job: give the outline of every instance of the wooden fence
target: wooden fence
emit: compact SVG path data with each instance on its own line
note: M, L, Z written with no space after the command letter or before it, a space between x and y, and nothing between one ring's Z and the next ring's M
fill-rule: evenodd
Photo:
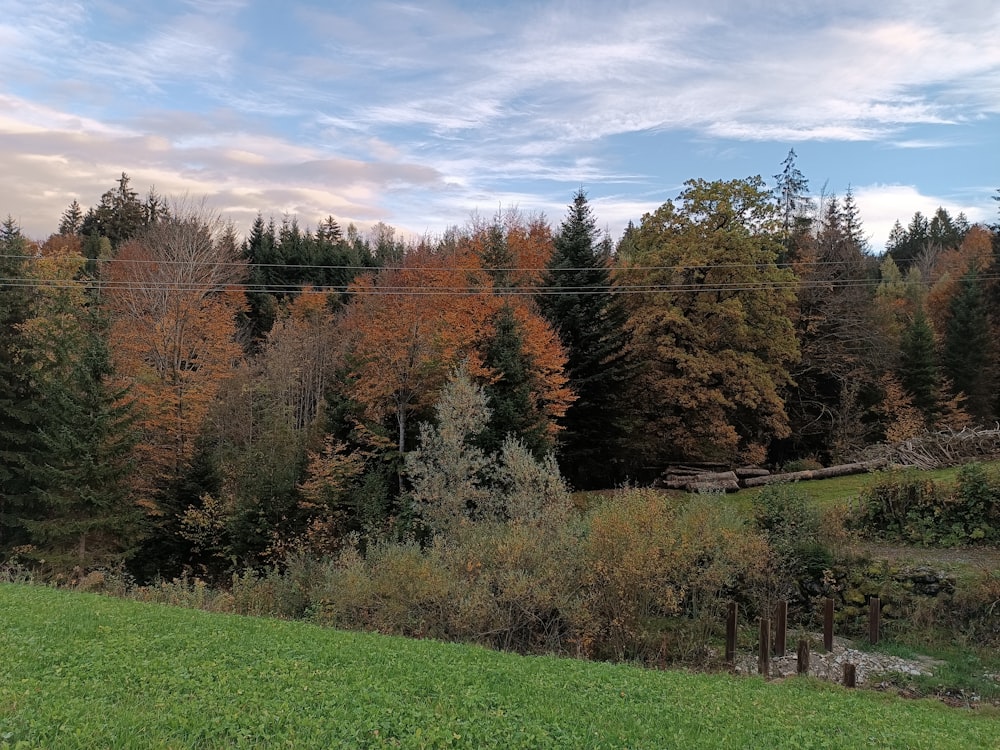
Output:
M758 654L758 673L766 677L770 676L770 660L772 656L780 658L786 656L787 615L788 601L779 601L775 609L773 618L763 617L759 619ZM730 601L727 613L725 658L727 663L733 664L735 660L738 617L738 604ZM869 601L868 620L868 640L874 646L879 642L881 621L881 603L879 597L871 597ZM823 640L825 653L833 651L834 600L828 597L823 604ZM810 662L810 647L808 639L799 639L796 654L798 674L808 674ZM848 687L856 687L856 665L847 661L843 666L843 684Z

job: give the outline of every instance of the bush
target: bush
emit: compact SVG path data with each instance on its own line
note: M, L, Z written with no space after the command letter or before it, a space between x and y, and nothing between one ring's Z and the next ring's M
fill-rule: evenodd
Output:
M889 471L862 494L860 506L852 521L857 527L883 538L925 545L955 546L968 544L1000 542L1000 479L981 465L973 463L961 467L955 487L942 487L930 479L911 472Z
M766 535L779 559L781 567L790 578L800 580L819 578L832 562L832 556L826 546L821 534L823 519L813 506L805 492L795 484L767 486L754 500L753 517L755 527Z

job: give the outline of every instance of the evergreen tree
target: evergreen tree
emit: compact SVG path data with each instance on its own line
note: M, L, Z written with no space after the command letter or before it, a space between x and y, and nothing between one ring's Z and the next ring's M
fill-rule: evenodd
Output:
M34 364L32 351L24 335L23 326L31 318L35 288L30 284L26 258L30 246L10 216L0 225L0 555L7 555L12 548L27 541L21 518L33 507L37 479L33 464L37 462L41 448L38 437L38 430L42 423L41 396L30 374Z
M975 270L970 270L962 277L958 291L952 299L945 331L942 361L944 372L953 385L956 392L964 393L967 397L966 408L973 417L983 422L993 419L992 401L995 379L992 341L981 279Z
M546 431L546 420L534 403L532 383L532 360L525 354L523 336L511 305L504 305L494 318L494 334L485 345L484 364L496 373L497 379L485 387L491 413L490 419L477 442L488 454L500 452L505 439L510 435L518 438L533 455L539 458L551 450L552 446Z
M127 241L137 236L147 223L147 212L137 194L130 186L130 178L123 172L116 187L104 192L98 206L88 211L82 222L80 233L84 235L95 235L108 239L114 251Z
M782 241L785 246L787 259L793 259L798 256L797 248L802 242L812 225L810 213L814 207L813 201L808 195L808 181L798 168L795 161L797 157L794 149L790 149L782 165L782 171L774 176L776 183L776 196L782 223Z
M278 296L272 291L280 281L280 272L277 267L283 260L277 245L276 231L273 221L267 224L258 212L243 250L243 255L249 265L249 275L247 293L249 308L244 325L247 329L247 337L252 347L256 347L264 336L271 330L278 315Z
M80 204L75 198L62 216L58 231L62 235L74 235L79 234L82 228L84 216Z
M48 418L39 435L46 462L38 470L41 488L36 513L24 522L32 542L51 567L67 569L75 564L85 568L121 561L139 540L144 519L140 509L132 503L124 481L130 470L130 457L135 438L132 417L126 391L108 386L112 369L106 341L107 320L97 309L86 309L76 313L81 319L75 336L64 336L59 340L46 342L53 372L44 382L43 392ZM61 310L63 315L72 315L72 311Z
M611 486L624 478L624 440L626 431L621 392L627 366L624 354L626 313L612 289L610 248L601 241L585 192L581 189L575 196L555 238L553 252L538 302L543 313L557 331L567 352L566 372L570 386L579 398L569 408L562 422L565 429L559 450L560 467L570 483L581 490Z
M929 426L934 423L939 407L938 401L941 385L941 377L937 362L936 345L933 332L922 308L918 309L911 322L904 332L901 341L900 380L910 396L914 407L920 410Z

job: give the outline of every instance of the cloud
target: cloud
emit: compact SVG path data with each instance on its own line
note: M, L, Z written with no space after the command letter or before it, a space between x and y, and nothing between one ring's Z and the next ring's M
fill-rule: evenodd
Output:
M122 170L162 191L212 195L240 212L294 210L307 222L331 212L343 221L384 220L419 231L453 223L476 206L493 206L511 199L561 216L569 188L586 183L611 223L635 219L665 198L646 205L638 193L679 181L670 159L650 153L624 157L623 138L646 133L645 149L692 142L720 154L734 143L884 143L897 149L940 149L977 136L968 125L1000 113L1000 6L989 0L955 0L946 6L914 0L849 0L823 5L737 0L704 0L696 5L658 0L470 3L445 0L278 6L233 0L115 3L0 0L0 155L8 169L0 178L0 190L31 231L48 232L73 196L90 206ZM873 211L881 211L892 191L872 185ZM881 217L872 215L870 231L882 233Z
M939 207L943 207L954 217L963 212L971 223L990 221L992 218L982 206L943 197L924 195L913 185L873 184L855 187L853 191L866 233L870 235L873 251L882 252L893 226L897 220L905 227L915 212L919 211L926 216L932 216Z
M245 230L257 211L297 214L303 223L313 225L330 213L344 223L355 221L363 225L392 218L385 197L401 189L417 191L443 183L443 176L431 167L399 160L363 161L333 157L321 151L273 137L241 133L211 134L200 131L196 122L182 121L187 136L170 138L96 124L5 96L0 102L10 113L0 118L0 153L5 154L5 169L0 172L0 194L6 196L4 212L10 212L29 236L42 238L55 229L62 211L76 198L84 207L94 205L124 170L131 176L133 185L143 190L152 185L161 195L207 195L211 206L238 209L237 220ZM55 125L46 129L35 124L43 116Z

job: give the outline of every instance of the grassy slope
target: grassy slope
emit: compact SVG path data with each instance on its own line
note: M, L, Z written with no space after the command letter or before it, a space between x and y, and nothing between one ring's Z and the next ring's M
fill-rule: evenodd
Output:
M507 655L476 648L331 631L299 623L225 616L33 587L0 584L0 747L88 748L191 747L636 747L785 747L984 748L1000 746L1000 718L949 709L937 703L905 701L880 694L797 680L774 683L725 676L646 671L625 666Z

